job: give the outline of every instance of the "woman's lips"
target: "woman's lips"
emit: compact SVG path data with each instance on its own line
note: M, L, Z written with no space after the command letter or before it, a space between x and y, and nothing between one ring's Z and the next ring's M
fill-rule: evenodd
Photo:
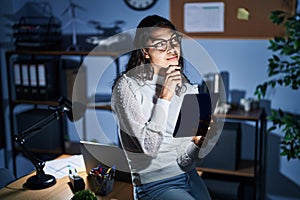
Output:
M166 59L169 61L177 61L178 60L178 56L173 56L171 57Z

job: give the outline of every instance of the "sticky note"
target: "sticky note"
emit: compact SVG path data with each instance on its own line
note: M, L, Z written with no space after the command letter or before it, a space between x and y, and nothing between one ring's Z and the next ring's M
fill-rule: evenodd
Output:
M237 15L237 19L242 20L249 20L249 18L250 14L248 10L244 8L238 8Z

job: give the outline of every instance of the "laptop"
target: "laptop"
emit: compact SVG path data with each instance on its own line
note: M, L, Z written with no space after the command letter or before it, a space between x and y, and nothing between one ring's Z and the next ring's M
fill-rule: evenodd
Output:
M182 137L190 137L194 136L199 135L205 136L207 132L210 122L212 113L213 113L219 98L219 94L217 93L209 94L211 93L200 93L196 94L185 94L181 107L179 115L177 119L176 125L174 130L173 137L177 138Z
M132 183L131 182L131 177L130 170L126 156L123 150L118 146L98 143L85 141L80 141L80 147L81 153L83 156L84 161L86 169L86 172L88 175L91 169L99 166L100 165L107 167L112 167L114 164L116 167L115 180L123 181Z

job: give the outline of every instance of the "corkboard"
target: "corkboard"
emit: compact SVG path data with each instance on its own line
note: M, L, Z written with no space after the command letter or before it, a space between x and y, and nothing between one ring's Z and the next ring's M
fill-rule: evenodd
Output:
M170 0L170 19L175 25L179 31L191 37L196 38L224 38L249 39L253 38L264 39L269 39L275 36L284 35L284 27L272 24L269 18L271 11L278 10L284 10L293 13L295 12L296 0L226 0L213 0L209 1L205 0ZM185 17L184 9L184 5L190 3L195 3L195 2L199 3L224 2L224 30L221 32L186 32L184 29L184 15ZM238 9L242 9L248 10L249 16L247 20L243 19L243 20L237 18Z

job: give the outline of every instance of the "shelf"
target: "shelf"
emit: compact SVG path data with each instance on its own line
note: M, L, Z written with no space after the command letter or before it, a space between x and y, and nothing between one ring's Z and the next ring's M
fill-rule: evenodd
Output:
M94 109L105 110L111 111L111 106L110 104L98 103L91 103L87 105L87 108L93 109L94 107Z
M95 94L95 95L89 98L90 100L88 101L90 101L87 106L87 108L92 109L106 110L111 111L111 94Z
M228 175L236 176L240 176L245 177L254 178L254 161L243 160L238 163L238 169L236 170L227 170L221 169L207 168L199 167L196 169L204 172L202 173L212 173Z
M255 168L254 166L255 162L253 161L244 160L239 162L239 166L237 170L227 170L211 168L206 168L198 167L197 170L202 172L202 176L203 178L212 179L222 180L238 182L243 182L254 183L255 181Z
M263 109L260 108L247 112L242 109L231 109L228 113L224 114L215 114L215 118L223 119L230 122L234 121L238 121L239 123L250 122L255 122L254 129L254 160L239 160L237 166L236 170L229 170L213 168L204 168L198 167L197 170L201 171L203 179L210 179L227 181L234 182L246 183L252 185L254 189L255 199L260 199L264 192L260 186L260 182L262 174L263 168L262 160L266 143L265 132L266 125L266 121L265 114Z
M258 121L260 120L262 115L263 115L263 109L257 109L247 112L246 112L241 109L233 109L228 112L229 113L223 114L215 114L216 117L221 118L232 119L245 120L254 121Z
M100 47L98 51L98 49L94 51L72 51L54 50L44 50L39 51L25 50L17 50L7 51L7 54L10 55L16 54L23 55L21 54L28 55L39 55L58 56L62 56L62 55L66 56L70 55L71 56L85 56L89 55L96 56L107 56L116 57L120 56L121 53L122 55L122 51L112 51L102 48L100 50Z
M15 105L18 104L31 104L44 105L57 106L58 104L58 102L56 101L44 101L28 100L15 100L11 102L11 103Z
M64 153L62 149L58 148L51 149L47 149L33 148L27 148L27 151L32 154L50 154L59 155ZM17 146L16 148L15 146L15 150L19 152L23 152L21 148Z

